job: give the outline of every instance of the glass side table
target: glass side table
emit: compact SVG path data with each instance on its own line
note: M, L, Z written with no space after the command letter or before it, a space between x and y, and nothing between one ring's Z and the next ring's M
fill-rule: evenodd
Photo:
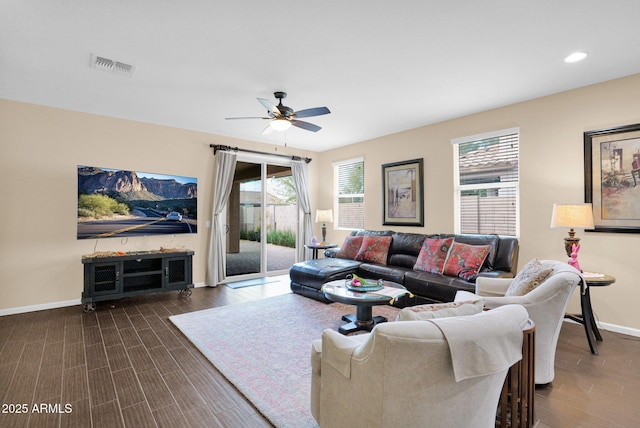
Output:
M388 321L384 316L372 316L372 307L379 305L387 305L397 297L408 293L405 287L400 284L389 281L383 281L382 284L386 287L382 290L367 292L361 292L350 290L345 285L345 279L341 279L328 282L322 286L322 290L326 298L331 301L356 306L356 314L348 314L341 318L348 323L338 328L339 332L345 335L362 330L371 331L377 324Z

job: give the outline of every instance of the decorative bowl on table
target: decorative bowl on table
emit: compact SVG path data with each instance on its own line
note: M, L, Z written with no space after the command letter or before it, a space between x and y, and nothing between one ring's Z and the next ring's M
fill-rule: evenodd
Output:
M354 275L348 275L345 280L345 285L348 290L352 291L361 292L374 291L381 290L384 286L384 282L382 279L376 280L365 279Z

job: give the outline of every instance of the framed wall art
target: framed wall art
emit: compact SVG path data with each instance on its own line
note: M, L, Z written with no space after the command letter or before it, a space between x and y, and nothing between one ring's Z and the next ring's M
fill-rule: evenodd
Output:
M383 225L410 226L424 226L423 158L406 161L386 164L382 165L383 201Z
M635 124L620 127L584 132L585 172L585 202L592 202L595 232L615 232L640 233L640 124Z

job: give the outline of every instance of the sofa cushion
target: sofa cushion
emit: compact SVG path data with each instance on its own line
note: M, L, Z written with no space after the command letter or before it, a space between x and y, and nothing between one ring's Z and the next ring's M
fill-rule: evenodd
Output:
M491 249L491 245L470 245L454 241L445 265L443 274L451 276L459 277L468 281L476 280L475 279Z
M509 273L514 277L516 273L519 249L519 243L517 238L512 237L500 236L499 243L492 269Z
M423 243L426 237L438 238L437 236L414 233L397 232L392 235L393 237L392 243L390 247L390 254L404 254L411 255L415 257L419 254Z
M460 278L427 272L411 270L405 274L403 284L407 290L416 296L424 297L428 300L424 303L445 302L449 302L454 301L457 290L462 290L471 292L475 292L475 284Z
M360 249L356 255L354 260L381 264L386 266L388 253L392 238L391 236L382 236L364 235Z
M365 278L369 278L377 280L380 279L397 283L402 285L404 282L405 274L411 271L411 269L398 266L375 264L365 262L360 265L357 270L357 274Z
M417 256L410 255L406 254L391 254L391 249L388 258L388 265L396 266L405 268L412 269L416 262Z
M423 243L415 264L413 267L414 270L418 270L436 273L443 273L445 263L453 242L453 238L439 239L441 238L426 238Z
M347 259L354 260L361 247L363 239L363 236L347 236L344 241L340 249L336 254L336 258L342 258Z
M388 264L412 269L415 264L417 256L420 252L423 243L427 235L415 233L407 233L395 232L393 237L389 251Z
M482 312L484 305L483 300L479 299L480 300L465 301L445 303L420 305L404 308L399 313L397 317L397 321L421 320L457 316L473 315Z
M290 268L289 273L291 281L300 284L319 290L324 283L337 279L343 279L348 275L356 272L361 263L356 261L343 259L327 258L322 258L296 263Z
M518 273L509 286L504 296L522 296L533 290L544 281L551 273L554 269L545 268L538 259L533 259L524 266L522 270Z

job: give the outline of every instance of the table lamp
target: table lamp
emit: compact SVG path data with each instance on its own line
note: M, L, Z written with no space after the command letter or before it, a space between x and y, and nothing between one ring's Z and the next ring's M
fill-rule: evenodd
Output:
M566 204L554 204L553 209L551 223L551 228L566 227L570 228L568 236L564 238L567 256L571 257L572 246L579 244L580 238L575 237L575 232L574 228L579 228L592 229L594 225L592 206L590 203L572 205Z
M332 209L323 210L317 209L316 212L316 220L315 218L316 223L322 222L322 244L326 243L326 222L332 223L333 221Z

